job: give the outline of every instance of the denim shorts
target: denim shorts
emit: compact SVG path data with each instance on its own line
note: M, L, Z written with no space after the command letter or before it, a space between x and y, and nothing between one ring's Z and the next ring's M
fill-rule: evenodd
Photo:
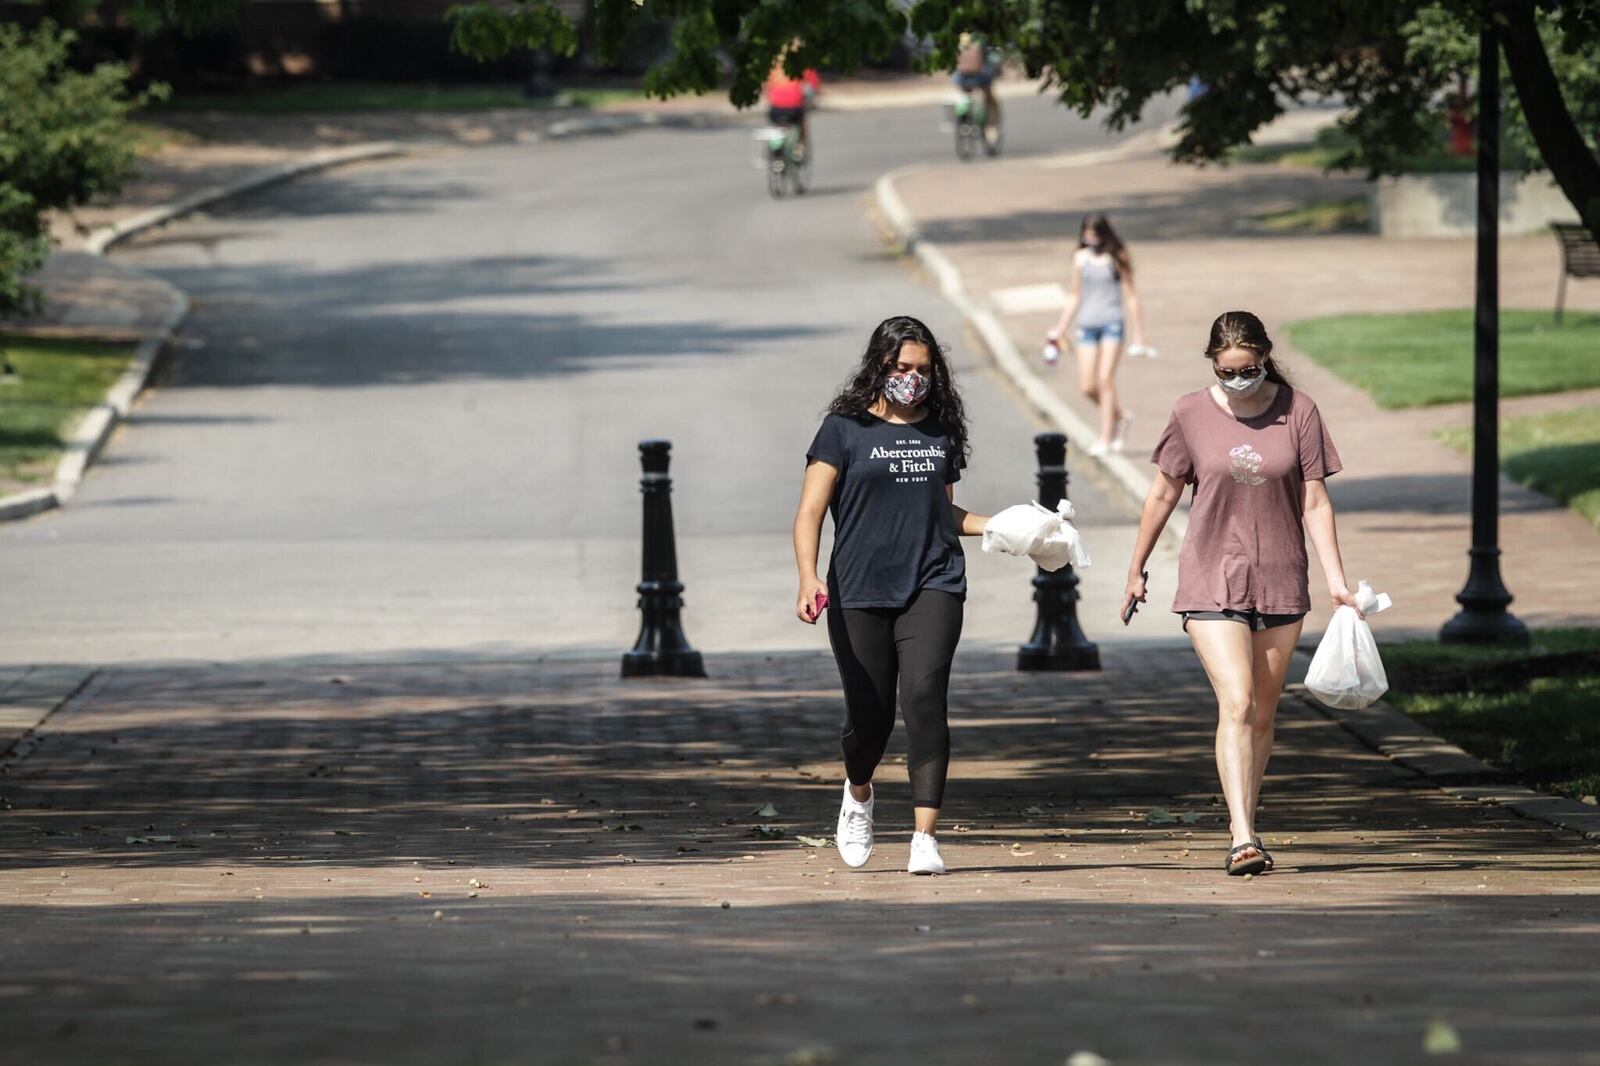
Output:
M1253 631L1260 631L1294 624L1305 617L1305 613L1287 614L1272 614L1262 613L1255 610L1233 610L1226 609L1219 611L1181 611L1185 631L1190 620L1223 620L1237 622L1245 625Z
M957 73L954 77L954 83L960 89L966 91L986 89L992 84L994 77L992 72L986 70L978 73Z
M1124 323L1119 320L1114 322L1098 326L1079 326L1077 330L1077 344L1082 345L1097 345L1103 340L1121 341L1124 336Z

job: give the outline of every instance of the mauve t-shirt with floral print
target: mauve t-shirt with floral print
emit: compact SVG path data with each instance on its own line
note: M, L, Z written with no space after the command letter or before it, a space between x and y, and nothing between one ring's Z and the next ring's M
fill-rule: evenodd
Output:
M1254 610L1272 614L1300 614L1310 611L1308 564L1303 523L1303 485L1308 480L1323 479L1339 471L1342 463L1312 398L1287 386L1280 386L1268 408L1258 416L1240 419L1222 407L1208 389L1180 397L1151 459L1166 474L1193 486L1189 523L1180 555L1178 587L1172 611Z

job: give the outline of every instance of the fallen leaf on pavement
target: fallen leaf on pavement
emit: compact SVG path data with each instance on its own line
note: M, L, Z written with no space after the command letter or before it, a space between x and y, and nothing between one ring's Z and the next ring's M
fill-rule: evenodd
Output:
M799 1003L799 997L793 993L758 993L754 999L756 1004L762 1006L791 1006Z
M797 835L796 839L798 844L807 847L829 847L833 845L832 841L825 838L805 835Z
M1462 1049L1462 1044L1457 1030L1443 1019L1435 1018L1430 1023L1424 1035L1423 1048L1428 1055L1437 1055L1458 1054Z

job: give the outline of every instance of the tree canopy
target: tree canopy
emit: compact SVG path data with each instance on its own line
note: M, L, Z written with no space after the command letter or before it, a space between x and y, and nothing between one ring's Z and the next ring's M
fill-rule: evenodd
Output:
M1174 157L1191 162L1217 161L1299 100L1338 99L1350 106L1344 125L1356 146L1345 162L1378 173L1398 172L1406 158L1436 143L1445 98L1476 71L1478 30L1489 19L1498 30L1509 76L1508 136L1532 148L1527 157L1543 161L1600 240L1600 166L1594 141L1600 130L1600 0L1177 0L808 0L804 3L772 3L767 0L593 0L591 11L599 60L605 62L639 19L650 17L672 20L671 51L646 74L646 90L658 95L712 92L725 85L733 104L756 103L764 77L791 39L802 43L785 61L792 74L807 65L850 71L910 40L926 70L953 70L960 35L975 31L1002 48L1063 103L1086 116L1101 107L1113 129L1137 120L1150 101L1197 78L1210 89L1183 107ZM450 15L458 48L486 59L516 48L543 47L570 54L578 37L554 0L456 4Z

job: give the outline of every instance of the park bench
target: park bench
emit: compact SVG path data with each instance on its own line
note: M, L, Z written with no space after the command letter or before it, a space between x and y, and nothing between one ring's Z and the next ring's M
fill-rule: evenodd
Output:
M1560 278L1554 318L1558 326L1562 320L1567 278L1600 277L1600 246L1586 227L1578 224L1564 223L1551 223L1552 227L1561 245L1563 257L1562 273Z

